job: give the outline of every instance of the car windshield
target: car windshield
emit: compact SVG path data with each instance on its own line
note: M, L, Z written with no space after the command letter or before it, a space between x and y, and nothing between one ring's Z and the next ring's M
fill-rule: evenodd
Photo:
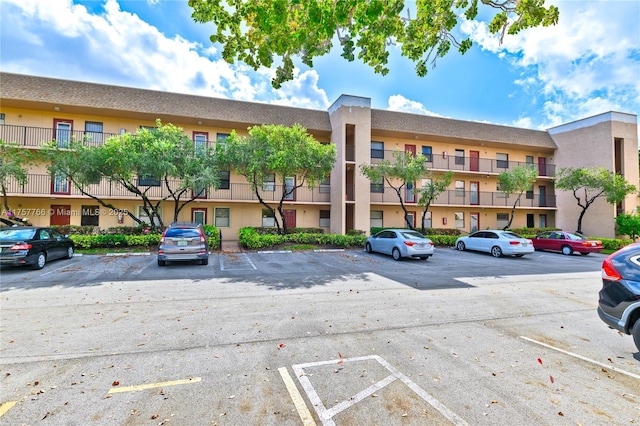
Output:
M515 233L511 232L503 232L501 233L505 238L512 239L522 239L523 237Z
M584 237L578 235L567 233L568 234L564 234L568 237L568 239L577 241L581 241L585 239Z
M32 239L35 233L35 229L5 229L0 231L0 239L5 240L25 240Z
M401 233L404 238L409 240L422 239L426 239L426 237L419 233L414 231L407 231Z
M198 229L188 228L171 228L167 230L165 237L176 238L200 238L200 233Z

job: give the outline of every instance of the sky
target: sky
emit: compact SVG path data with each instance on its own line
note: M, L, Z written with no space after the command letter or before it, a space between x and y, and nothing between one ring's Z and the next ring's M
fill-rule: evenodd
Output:
M364 64L344 60L335 46L331 53L315 60L312 69L296 61L295 79L276 90L269 84L275 69L254 70L242 63L230 64L221 59L221 46L212 44L209 37L214 31L213 24L194 23L186 0L0 0L0 70L7 72L206 96L325 110L342 94L368 97L374 109L384 109L541 130L610 111L640 114L640 0L546 0L546 5L555 4L561 13L557 26L529 29L499 42L499 37L488 33L487 22L461 20L454 33L460 38L470 37L474 44L463 56L453 49L424 77L416 76L413 62L402 57L392 45L388 75L380 76Z

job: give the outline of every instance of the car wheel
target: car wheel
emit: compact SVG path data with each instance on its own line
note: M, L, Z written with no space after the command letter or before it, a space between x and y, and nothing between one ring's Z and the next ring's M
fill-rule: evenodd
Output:
M72 258L74 254L74 250L73 247L69 247L67 250L66 258L69 259L71 259Z
M401 254L399 250L400 249L394 248L392 251L392 255L393 259L397 261L401 260Z
M431 256L423 256L419 258L422 260L426 260Z
M372 253L372 248L371 244L367 242L365 245L365 251L368 253Z
M162 260L157 260L158 267L159 266L164 266L166 265L166 261Z
M201 259L201 265L208 265L208 260L210 259L206 258L205 259Z
M497 258L502 256L502 251L500 247L497 246L493 246L491 250L491 254L492 256Z
M38 253L36 262L33 266L33 269L37 269L37 270L41 269L45 266L46 262L46 257L45 253L41 252L39 253Z
M456 246L457 250L462 251L466 250L465 249L465 245L464 242L460 241L459 241Z
M566 255L570 255L573 254L573 250L570 246L564 245L566 246L562 246L561 250L562 254Z
M633 339L636 347L640 352L640 319L636 319L632 329L632 333Z

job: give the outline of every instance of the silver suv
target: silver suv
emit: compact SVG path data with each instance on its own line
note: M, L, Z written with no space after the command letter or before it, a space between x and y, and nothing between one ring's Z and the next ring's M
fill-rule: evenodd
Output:
M208 265L209 251L207 237L201 225L197 223L183 222L175 222L165 229L161 238L158 248L158 253L157 260L158 266L165 266L167 261L188 261L199 260L201 265Z

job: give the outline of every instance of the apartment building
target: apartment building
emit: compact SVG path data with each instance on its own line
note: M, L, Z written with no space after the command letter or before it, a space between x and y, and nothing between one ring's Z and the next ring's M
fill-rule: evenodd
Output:
M559 167L602 166L620 173L631 183L638 183L638 135L636 114L609 112L542 131L373 109L369 98L341 95L327 111L297 108L6 73L0 73L0 139L35 150L54 139L62 147L74 138L98 145L110 137L154 125L156 119L181 127L197 144L220 144L233 130L246 135L248 127L265 124L301 125L320 142L336 144L337 160L329 179L314 189L299 188L286 200L285 211L289 227L321 227L332 233L344 233L351 229L368 231L372 227L404 226L404 215L396 192L383 182L372 182L360 173L360 164L374 164L392 157L393 151L427 156L429 169L435 174L454 171L452 186L433 202L425 219L425 227L458 229L468 232L478 229L503 227L508 221L515 196L506 197L498 188L498 173L522 164L532 165L538 169L538 181L522 196L511 227L558 227L574 231L579 211L573 194L554 189L554 174ZM43 163L30 168L28 181L24 186L9 180L8 191L10 207L35 224L90 224L105 227L135 224L123 211L141 212L142 200L108 180L97 182L87 191L115 205L118 209L105 209L73 187L65 177L49 175ZM240 228L246 226L271 226L273 222L244 178L223 170L219 187L210 189L182 210L180 219L218 225L225 239L235 239ZM637 211L638 195L630 195L616 207L599 199L590 209L583 222L583 230L590 235L614 237L616 213ZM421 227L422 213L414 189L424 182L414 182L405 187L402 196L415 226ZM136 184L146 189L152 198L159 199L167 195L163 183L141 176ZM281 179L276 177L261 189L261 196L277 205L282 193ZM163 202L163 220L171 221L173 206ZM295 185L296 176L286 177L285 185Z

